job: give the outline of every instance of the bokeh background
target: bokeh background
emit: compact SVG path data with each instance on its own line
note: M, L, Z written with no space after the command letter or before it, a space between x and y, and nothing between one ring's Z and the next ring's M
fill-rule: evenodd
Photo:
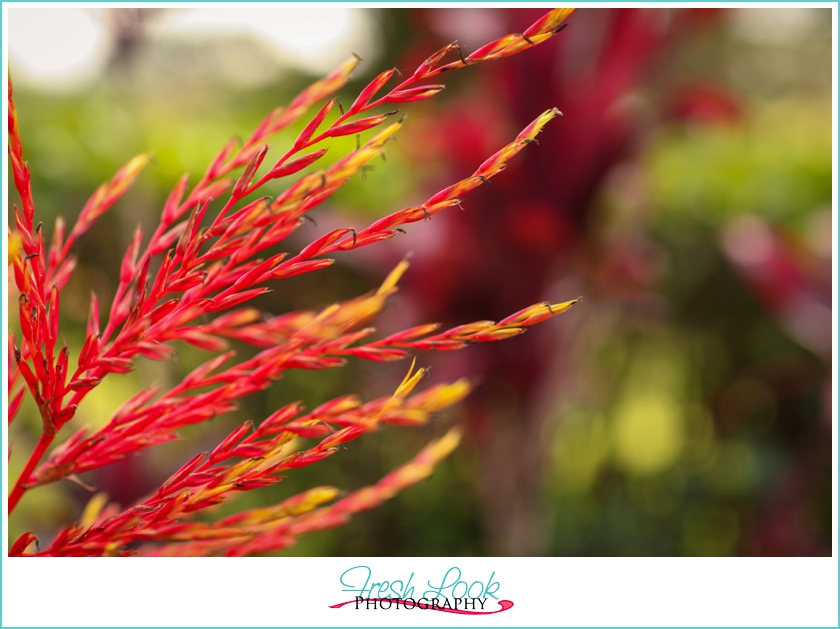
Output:
M503 174L464 199L464 208L412 226L405 236L343 256L333 268L286 280L258 304L269 313L320 306L369 291L410 250L414 256L400 293L378 323L383 333L431 320L451 325L503 317L535 301L585 298L575 309L512 340L455 352L419 354L419 364L433 366L432 382L471 376L478 385L466 404L421 430L390 428L352 443L348 450L222 508L222 513L273 502L320 483L353 490L379 479L455 422L466 427L466 440L431 478L340 529L304 537L287 555L829 555L831 551L831 320L832 233L831 16L830 9L578 9L559 38L515 57L446 75L448 90L433 101L409 104L407 125L383 162L312 213L318 227L303 227L288 248L296 248L331 228L367 225L373 218L416 203L467 175L543 110L555 106L564 112ZM523 31L544 9L14 9L9 16L10 65L37 210L48 231L58 213L72 220L92 191L134 155L151 151L156 163L79 244L80 266L62 298L63 332L71 348L81 346L91 289L107 304L114 292L118 262L136 223L151 230L169 190L184 171L198 175L230 136L249 134L263 116L354 51L365 60L343 95L346 103L374 74L394 65L409 72L432 51L457 38L468 52L505 33ZM408 365L352 362L342 369L290 374L268 391L245 400L239 413L184 433L187 440L154 449L83 478L125 505L147 494L191 455L212 446L245 417L259 420L286 402L302 399L311 407L340 394L389 395ZM100 425L129 394L153 382L173 384L207 355L184 346L176 363L142 363L133 374L109 377L78 412L73 424ZM10 521L10 538L30 529L44 539L79 516L91 493L69 482L28 493ZM12 479L39 435L35 409L27 405L10 429ZM276 148L293 138L293 129L272 142Z

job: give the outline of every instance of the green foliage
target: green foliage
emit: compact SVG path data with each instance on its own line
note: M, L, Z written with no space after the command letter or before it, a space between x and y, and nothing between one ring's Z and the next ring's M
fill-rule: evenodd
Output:
M832 187L830 117L830 103L818 100L788 100L763 105L750 112L745 123L726 127L690 127L686 130L667 130L654 144L647 156L647 175L653 203L661 211L681 218L688 217L701 224L718 226L738 215L751 213L758 214L772 221L799 228L816 208L830 204Z

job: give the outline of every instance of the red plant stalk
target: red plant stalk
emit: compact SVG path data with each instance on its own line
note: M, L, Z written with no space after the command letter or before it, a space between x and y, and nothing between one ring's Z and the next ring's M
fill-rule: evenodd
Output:
M10 259L19 293L20 347L9 341L10 422L27 390L37 404L43 423L43 434L9 495L10 514L28 489L107 465L139 450L177 438L177 430L235 409L238 399L269 386L288 369L325 369L342 365L347 355L375 361L403 359L410 350L454 350L472 343L506 339L565 310L578 301L531 306L499 322L481 321L438 333L436 324L420 326L370 342L373 329L361 327L377 315L408 265L403 261L375 293L313 312L289 313L260 323L260 313L251 308L233 310L199 325L194 319L237 307L269 290L263 283L327 267L335 260L322 257L395 237L401 225L424 220L460 202L462 196L498 175L558 112L555 108L540 115L511 142L482 163L472 175L440 191L423 204L395 212L360 230L345 228L326 233L292 256L285 253L254 257L281 242L304 222L305 215L365 168L400 128L403 120L383 126L393 112L365 116L377 106L435 97L444 85L415 85L443 72L515 54L553 38L572 9L554 9L522 33L508 35L464 57L456 43L442 48L395 88L376 98L397 70L385 71L372 81L346 110L332 95L346 83L359 60L355 57L298 95L286 109L273 110L244 144L228 143L188 194L186 174L178 183L163 208L160 223L144 248L139 226L121 263L119 284L103 329L96 294L92 295L86 339L71 374L68 346L57 351L60 293L75 268L72 245L127 192L149 158L136 156L88 200L69 235L59 217L47 255L41 223L34 225L34 204L10 83L9 92L10 163L23 210L14 207L16 231L10 238ZM283 408L255 428L246 422L211 452L186 464L150 498L122 512L95 496L79 523L63 530L48 548L35 554L122 554L134 542L164 543L141 547L144 554L240 554L283 549L300 533L343 523L355 511L370 508L423 477L455 446L458 437L449 435L376 485L321 508L338 494L324 489L289 499L277 507L249 512L209 525L180 522L184 515L222 502L231 492L251 490L278 482L282 471L311 464L334 453L343 443L386 424L415 425L463 398L469 388L465 382L437 386L409 397L425 371L411 374L392 397L363 404L353 396L338 398L303 416L299 404ZM130 372L137 354L157 361L171 356L175 339L221 354L201 365L170 391L144 390L123 405L102 428L89 435L85 427L45 454L86 396L107 374ZM382 126L372 138L328 167L302 176L273 200L266 197L236 206L271 180L289 177L322 160L326 147L303 153L331 138L357 134ZM286 152L258 179L257 174L269 150L264 141L326 99ZM227 338L262 348L254 358L219 370L231 358ZM281 451L295 437L322 439L315 447L288 454ZM27 533L11 546L10 554L25 554L35 537ZM205 227L210 202L225 195L225 204ZM459 60L440 66L445 55L457 51ZM326 120L336 106L341 114L331 123ZM229 174L244 167L235 181Z

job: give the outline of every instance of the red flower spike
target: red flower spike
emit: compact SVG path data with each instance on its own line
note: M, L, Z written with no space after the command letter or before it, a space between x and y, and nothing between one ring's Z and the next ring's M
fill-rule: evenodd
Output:
M88 335L80 353L78 364L79 364L79 371L85 371L91 368L99 352L100 346L100 338L98 334L96 335Z
M429 86L418 87L395 91L390 94L386 97L386 102L393 103L404 103L422 100L436 96L441 91L445 89L445 85L427 85Z
M334 106L336 102L334 99L328 101L307 125L299 135L293 147L296 150L306 147L317 129Z
M17 207L15 206L14 210L16 227L18 235L21 237L24 252L27 256L36 253L36 249L35 242L32 236L31 231L26 225L26 220Z
M368 245L377 242L387 240L395 236L397 232L388 230L375 233L368 233L361 235L357 235L353 238L348 238L341 242L338 247L334 247L334 249L349 250Z
M206 377L224 363L234 356L234 352L228 352L228 353L220 355L198 367L188 374L184 379L178 389L179 391L198 386L202 386Z
M34 373L26 362L22 361L18 363L18 368L25 381L28 386L30 391L36 399L40 397L38 381Z
M148 251L149 255L156 256L168 249L173 245L183 232L186 226L186 223L180 223L153 240L149 247ZM167 255L174 253L170 250Z
M363 347L361 348L354 348L346 350L343 353L368 360L379 362L401 360L408 356L406 352L402 350L370 347Z
M134 365L132 361L124 358L115 358L101 357L96 362L96 366L103 369L104 371L112 373L128 373L134 369Z
M430 334L440 328L440 324L436 323L417 326L391 335L380 341L381 344L396 343L406 341Z
M13 421L17 414L23 401L26 388L21 387L17 391L11 395L11 399L9 405L8 422L10 423Z
M189 289L203 284L206 276L204 273L195 273L171 282L169 284L166 291L170 293L175 293L189 290ZM177 300L173 300L177 304Z
M281 425L288 421L303 409L301 402L295 402L284 407L274 413L270 416L257 428L256 433L261 434L274 434L267 431L273 428Z
M398 112L394 111L383 114L360 119L355 121L345 123L334 127L324 133L324 137L344 137L342 136L357 134L377 126L387 120L389 116L393 115Z
M375 94L381 90L384 85L388 82L395 72L395 68L381 73L362 90L346 114L347 117L354 115L360 111L368 104Z
M224 167L224 172L230 172L235 169L244 166L252 161L255 155L262 151L264 147L264 145L260 143L250 143L242 146L239 150Z
M13 101L9 100L10 161L24 210L14 212L23 255L11 259L21 298L22 351L10 376L13 409L19 406L25 387L12 391L15 377L24 379L44 419L44 433L9 497L10 510L29 488L107 465L142 449L175 439L179 429L236 409L239 398L265 389L288 369L327 369L343 365L347 355L373 361L403 359L411 349L456 350L472 342L497 340L520 333L528 326L554 315L559 306L536 305L496 324L479 322L438 334L436 325L417 326L366 344L373 329L362 327L380 312L407 265L400 264L376 293L330 306L318 312L293 313L261 322L255 309L241 309L213 319L213 313L242 304L269 290L256 284L323 268L334 261L318 257L392 238L401 224L425 220L459 202L462 195L499 173L555 113L547 112L481 165L474 175L444 189L423 205L407 208L377 221L365 230L338 229L321 236L289 260L282 254L261 254L299 227L306 212L331 196L381 152L401 123L386 125L368 141L321 172L299 177L271 204L266 197L238 209L238 201L272 179L296 174L324 157L324 147L301 156L301 149L331 138L356 134L383 124L389 114L363 115L382 103L407 102L435 97L444 85L417 86L417 82L449 70L517 53L552 37L569 10L554 10L523 34L507 35L446 66L437 65L458 46L445 46L394 89L375 99L395 71L384 71L362 90L347 113L318 133L337 101L327 100L287 152L261 179L255 176L267 152L265 140L345 85L358 60L351 58L325 79L307 88L285 109L271 111L245 144L229 141L189 193L187 176L181 178L165 203L160 221L144 251L138 227L120 266L120 281L102 334L95 295L77 368L70 374L66 349L53 357L59 331L60 289L74 268L68 252L81 234L127 191L149 158L143 155L132 160L91 196L67 238L58 220L47 261L42 230L33 227L34 210ZM411 426L427 422L431 414L460 400L466 393L466 384L442 385L412 396L424 370L408 375L395 395L363 404L353 396L338 398L302 415L299 403L282 408L249 434L247 424L234 431L205 459L198 457L179 470L153 497L121 512L114 504L57 534L50 548L35 554L108 555L154 552L145 542L166 542L160 552L179 554L175 541L190 551L233 554L288 546L298 533L343 524L353 512L373 507L424 476L454 447L458 437L447 437L377 484L328 507L318 506L335 498L335 492L315 492L264 519L256 512L222 526L180 520L187 514L223 502L232 492L255 489L279 482L278 471L309 465L340 451L339 445L387 424ZM258 355L222 368L233 352L212 358L169 391L150 388L125 403L103 427L90 434L81 430L54 448L40 466L57 430L71 419L88 392L108 374L129 371L137 354L159 360L173 354L172 341L180 340L214 352L223 352L229 337L260 347ZM276 460L282 448L297 438L321 439L319 444ZM203 227L210 202L231 191L223 208ZM151 258L164 254L156 274ZM269 525L256 531L246 528L253 522ZM233 170L245 167L234 183Z
M466 58L466 60L476 62L484 60L490 57L494 54L502 50L515 41L515 36L510 36L487 44L476 50Z
M319 238L302 250L298 257L303 260L307 260L318 255L331 244L351 233L356 233L351 229L344 228L332 231Z
M310 414L310 416L319 418L324 416L341 414L354 410L360 406L361 402L357 396L353 395L346 395L330 401L315 408Z
M157 492L156 496L165 496L173 487L177 487L179 483L189 476L200 465L207 459L207 453L203 452L198 454L181 466L181 468L166 480Z
M144 258L135 279L135 289L139 292L145 287L146 283L151 260L151 257L147 254Z
M142 232L139 224L134 232L132 239L127 249L122 262L120 274L120 282L127 284L133 277L142 239Z
M62 249L66 233L66 224L62 216L58 216L56 219L50 247L50 268L54 270L58 263L58 257Z
M268 150L268 146L263 146L252 159L247 166L235 185L232 192L232 197L238 199L244 196L253 179L254 175L261 164Z
M553 9L523 32L524 36L529 37L540 34L556 31L560 26L571 14L575 10L572 8Z
M66 407L60 412L56 415L54 420L55 430L59 429L72 419L77 409L77 405L71 404Z
M525 332L525 328L513 327L509 327L507 328L492 328L486 331L477 333L470 336L470 341L475 342L489 342L501 340L514 337Z
M281 107L277 107L269 113L257 127L249 139L248 144L255 144L272 133L268 131L282 113L284 109Z
M161 304L152 310L149 315L149 320L151 324L155 324L163 319L173 311L179 304L179 299L171 299Z
M67 385L67 388L73 391L87 391L95 387L101 382L101 378L88 377L84 378L80 378L72 381Z
M207 203L224 195L231 186L233 182L229 179L221 179L203 188L198 196L194 199L194 203ZM189 206L184 209L189 209Z
M205 179L210 180L216 179L224 173L223 167L234 152L240 142L240 139L234 137L227 143L216 157L211 163L205 175ZM174 189L171 198L177 195ZM179 200L183 193L183 189L178 196ZM166 206L169 207L169 201Z
M171 225L173 221L177 219L180 215L179 211L181 202L185 193L189 177L186 173L180 179L169 195L163 209L161 219L161 227Z
M27 532L22 535L13 543L9 549L9 556L19 556L23 555L29 546L37 542L37 537L30 532Z
M209 308L207 310L211 312L222 310L236 306L251 300L260 295L270 292L270 289L266 288L258 288L240 292L226 297Z
M329 75L324 79L315 83L307 88L291 102L282 116L278 118L273 127L273 131L279 130L278 124L287 124L295 119L302 113L301 109L334 93L346 84L352 72L361 61L359 57L354 55L339 66Z
M452 43L443 47L424 61L417 69L412 77L415 80L420 80L427 77L429 74L446 55L455 50L459 50L459 45L456 43Z
M253 268L242 275L233 285L229 290L219 294L222 296L229 292L233 292L265 280L269 278L276 266L284 260L288 254L284 253L279 253L258 264Z
M59 267L53 277L53 281L60 290L62 290L66 284L75 269L78 260L74 257L68 257Z
M329 150L326 148L313 152L284 164L277 163L269 172L268 175L272 179L284 177L294 174L314 163L324 155Z
M310 260L304 262L292 263L287 266L285 264L273 272L272 277L278 279L292 276L331 266L336 261L333 259L319 259L317 260Z
M336 453L339 449L338 447L334 447L322 451L303 454L291 458L282 464L275 467L272 472L303 467L310 465Z
M177 333L171 338L182 340L191 345L200 349L213 352L222 352L228 349L228 343L217 337L194 330L189 329ZM158 359L168 358L174 353L171 347L167 345L159 345L163 353L157 354Z
M449 340L445 339L425 339L423 340L399 344L408 348L420 350L433 350L444 351L462 349L468 344L462 341Z
M51 354L58 337L59 319L60 306L59 305L60 298L57 286L53 285L50 294L50 302L47 316L49 325L45 328L49 332L47 344Z
M343 349L371 335L376 330L373 328L368 328L346 334L345 334L333 340L313 346L320 351L328 351L333 352L337 350Z
M271 477L264 477L266 478L254 479L249 479L240 481L234 484L234 490L241 491L245 491L262 488L273 485L281 481L281 478Z
M208 462L211 465L223 460L229 456L236 445L246 434L252 431L254 427L252 422L248 421L242 424L220 443L211 453Z

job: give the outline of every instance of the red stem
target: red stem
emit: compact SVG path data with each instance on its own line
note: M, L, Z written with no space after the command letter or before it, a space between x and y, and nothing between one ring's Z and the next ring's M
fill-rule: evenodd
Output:
M29 478L35 468L54 439L54 435L42 434L24 469L20 475L9 497L8 510L9 515L12 513L20 499L26 491L24 484Z

